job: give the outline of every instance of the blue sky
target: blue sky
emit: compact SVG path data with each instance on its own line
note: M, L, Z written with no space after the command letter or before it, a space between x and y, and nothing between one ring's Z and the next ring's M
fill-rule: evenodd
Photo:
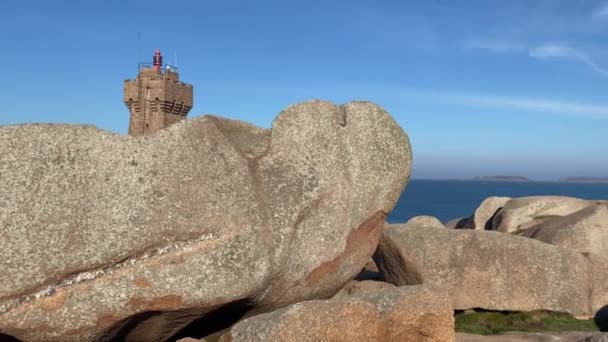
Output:
M393 115L411 137L414 153L414 176L420 178L469 178L477 175L514 174L540 179L551 179L571 175L608 176L608 0L498 0L302 1L267 0L247 1L162 1L152 0L60 1L3 0L0 6L0 63L3 67L0 124L39 122L87 123L118 133L127 133L129 113L122 102L123 80L136 76L138 61L149 61L156 48L161 48L168 63L177 59L181 79L195 86L195 102L190 117L209 113L243 120L267 127L281 109L294 102L316 98L342 103L355 99L376 101Z

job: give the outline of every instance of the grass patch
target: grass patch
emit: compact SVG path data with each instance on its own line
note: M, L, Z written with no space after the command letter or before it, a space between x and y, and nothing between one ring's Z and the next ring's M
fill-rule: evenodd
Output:
M543 311L525 312L504 312L482 311L467 311L455 314L456 326L456 331L461 332L484 335L489 335L509 331L538 332L565 331L600 331L593 320L579 320L566 313L560 313Z

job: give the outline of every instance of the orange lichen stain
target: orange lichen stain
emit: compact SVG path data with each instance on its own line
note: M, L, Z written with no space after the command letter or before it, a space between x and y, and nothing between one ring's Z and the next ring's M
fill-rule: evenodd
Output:
M152 259L148 266L149 270L157 270L165 268L168 265L176 265L184 263L187 259L179 252L175 252L173 253L169 253L162 255L157 258Z
M180 254L175 254L177 255L168 255L164 258L164 262L168 264L180 264L184 262L185 261L185 257L184 256Z
M54 311L59 309L63 307L65 303L67 295L65 291L61 290L57 290L54 294L41 300L40 306L43 311Z
M148 288L152 287L152 285L147 279L143 278L135 278L133 282L134 286L140 288Z
M81 335L87 331L87 329L85 328L79 328L77 329L70 329L64 332L63 336L76 336Z
M150 303L152 310L165 310L174 309L178 307L182 304L183 300L182 296L174 295L168 295L152 300Z
M137 297L132 297L134 298L129 299L128 303L129 307L130 307L135 310L138 311L146 307L147 300Z
M112 314L102 314L104 315L99 315L96 321L96 327L105 327L110 325L113 324L118 321L118 318Z
M343 252L334 259L323 263L306 276L306 282L310 285L314 285L318 283L329 275L336 272L345 258L354 254L359 254L363 255L362 251L368 246L376 246L382 233L386 216L383 212L377 212L358 227L349 235L346 242L346 246ZM370 257L374 250L369 251ZM365 262L365 260L360 261Z
M160 311L167 310L174 310L180 307L184 299L180 296L171 294L157 298L147 300L143 298L136 297L132 298L128 301L128 305L133 309L137 311L144 310L156 310Z

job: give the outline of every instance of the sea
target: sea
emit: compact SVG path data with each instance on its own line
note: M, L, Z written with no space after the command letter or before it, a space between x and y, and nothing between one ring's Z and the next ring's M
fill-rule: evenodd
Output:
M517 197L543 195L553 195L575 197L585 199L601 199L608 200L608 184L567 183L555 182L520 182L441 180L422 180L416 179L410 181L394 208L389 215L387 221L391 223L403 223L415 216L424 215L434 216L444 223L452 219L470 216L484 199L490 196L498 196Z

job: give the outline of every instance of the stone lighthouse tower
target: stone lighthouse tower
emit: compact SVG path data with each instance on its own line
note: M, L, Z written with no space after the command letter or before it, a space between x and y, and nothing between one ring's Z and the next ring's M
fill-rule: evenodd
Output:
M185 119L193 104L193 89L192 85L180 82L177 68L169 65L163 65L161 52L157 48L152 63L140 63L138 77L133 80L124 80L124 102L130 112L129 135L143 135L150 134L167 127L181 120Z

